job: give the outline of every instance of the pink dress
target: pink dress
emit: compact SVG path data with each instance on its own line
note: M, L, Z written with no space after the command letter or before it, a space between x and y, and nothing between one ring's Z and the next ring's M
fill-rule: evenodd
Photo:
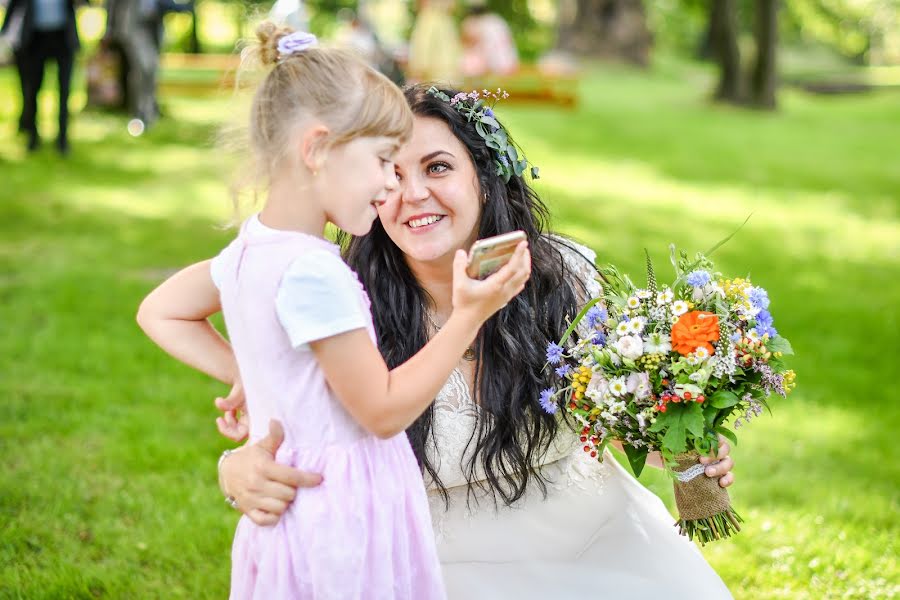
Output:
M259 231L259 221L255 230L245 224L239 236L214 261L214 279L220 290L226 326L237 357L251 419L250 443L267 435L269 419L279 419L284 425L285 439L276 456L277 462L324 475L319 487L298 490L296 498L275 527L259 527L244 515L238 524L232 551L231 599L441 599L445 596L422 476L404 432L384 441L363 429L348 414L328 386L312 352L294 344L275 305L285 271L307 260L327 264L350 284L334 291L334 302L356 302L370 336L374 337L368 298L354 273L340 260L338 247L322 239L293 232ZM346 376L353 377L352 359ZM322 304L322 289L316 302Z

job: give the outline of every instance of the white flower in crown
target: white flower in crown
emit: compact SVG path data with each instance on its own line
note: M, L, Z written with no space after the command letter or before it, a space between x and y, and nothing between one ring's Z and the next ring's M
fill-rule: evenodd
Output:
M299 53L318 45L318 41L315 35L307 32L297 31L281 37L278 41L277 48L281 59L294 54Z
M616 332L619 336L623 336L628 334L630 330L628 321L622 321L617 325Z
M636 292L636 296L640 299L644 300L645 299L649 299L652 295L649 291L645 290L639 290Z
M627 299L627 305L629 309L636 309L640 308L641 302L637 296L633 296Z

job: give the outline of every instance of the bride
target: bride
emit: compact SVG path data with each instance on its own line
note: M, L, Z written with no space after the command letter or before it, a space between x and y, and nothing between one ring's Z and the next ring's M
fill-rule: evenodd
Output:
M619 598L718 599L732 596L692 542L679 535L664 504L607 455L601 464L586 455L567 423L539 409L538 395L547 386L544 350L549 341L557 340L581 305L600 292L591 250L545 231L546 207L520 176L498 176L498 158L471 121L452 104L419 86L407 89L406 97L416 117L413 138L396 156L399 193L381 207L371 234L349 241L347 259L369 292L381 351L392 368L413 355L451 314L451 261L456 248L468 248L475 239L517 229L527 232L533 257L532 278L525 290L486 324L432 405L407 432L422 467L431 502L435 533L450 599L615 597ZM274 524L300 487L318 485L320 477L276 464L272 457L280 441L277 422L269 436L229 454L220 464L220 487L256 523ZM216 401L225 414L218 421L221 432L238 440L247 432L234 415L243 400L238 386L228 398ZM717 464L708 459L706 474L725 488L734 481L728 445L722 441Z

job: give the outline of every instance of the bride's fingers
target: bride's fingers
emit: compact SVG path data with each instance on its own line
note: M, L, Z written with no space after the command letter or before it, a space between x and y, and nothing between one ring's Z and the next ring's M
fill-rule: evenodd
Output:
M719 486L723 488L727 488L733 484L735 479L734 474L729 472L729 473L719 479Z
M259 509L253 509L246 513L249 518L256 524L262 526L269 526L274 525L279 521L279 516L271 514Z
M730 473L734 466L734 462L730 457L726 457L716 464L706 467L705 474L709 477L720 477Z

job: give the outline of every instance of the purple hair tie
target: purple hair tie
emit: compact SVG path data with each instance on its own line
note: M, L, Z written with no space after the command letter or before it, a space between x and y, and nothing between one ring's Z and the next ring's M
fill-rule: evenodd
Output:
M279 58L283 59L293 54L299 53L318 45L317 37L311 33L298 31L284 36L280 38L277 44L277 49L279 53Z

